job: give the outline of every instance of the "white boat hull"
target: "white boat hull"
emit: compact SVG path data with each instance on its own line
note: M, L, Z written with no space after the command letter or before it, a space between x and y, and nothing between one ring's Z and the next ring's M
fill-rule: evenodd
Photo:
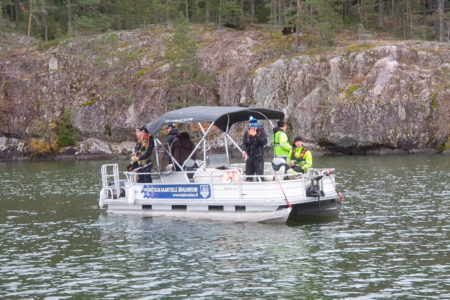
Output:
M321 180L321 193L316 196L307 195L307 190L312 181L304 175L297 179L256 182L248 182L238 181L224 182L220 180L224 176L212 176L208 175L208 179L180 181L180 175L173 172L150 183L138 183L131 181L123 181L114 188L103 188L100 194L100 206L107 206L107 212L115 214L130 214L153 217L158 217L162 216L179 218L233 222L252 222L285 223L289 217L298 218L309 216L327 217L339 215L341 207L333 182L335 176L324 176Z
M109 214L118 214L137 215L147 217L171 217L181 219L208 220L222 222L250 222L273 223L285 223L290 215L291 210L290 208L286 208L275 211L257 212L209 212L191 211L169 210L165 211L161 210L151 210L143 209L138 205L130 206L124 205L126 206L110 206L107 211Z

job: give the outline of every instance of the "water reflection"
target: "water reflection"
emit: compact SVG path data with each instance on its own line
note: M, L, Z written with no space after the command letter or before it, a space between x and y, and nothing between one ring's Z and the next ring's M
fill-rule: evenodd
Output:
M129 216L107 215L96 206L100 184L100 162L26 163L0 164L0 297L5 299L42 298L104 298L137 299L184 298L200 299L223 298L290 298L294 299L379 298L447 298L450 271L448 255L450 157L433 155L376 157L362 156L316 158L317 167L335 166L338 186L345 196L342 216L327 222L279 225L223 223Z

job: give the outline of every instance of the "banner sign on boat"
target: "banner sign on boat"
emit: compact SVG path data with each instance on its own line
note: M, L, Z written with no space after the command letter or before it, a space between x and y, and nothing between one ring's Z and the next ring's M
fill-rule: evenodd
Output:
M211 197L211 192L210 185L206 184L182 184L180 185L144 185L141 191L144 198L166 198L175 199L179 198L196 199L203 199Z

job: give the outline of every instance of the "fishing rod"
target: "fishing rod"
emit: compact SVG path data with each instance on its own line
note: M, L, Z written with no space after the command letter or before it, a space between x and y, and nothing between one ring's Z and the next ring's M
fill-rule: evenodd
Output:
M328 167L326 174L326 176L329 176L333 186L335 190L339 197L340 201L341 204L343 201L343 199L340 193L337 189L334 182L333 181L333 180L330 175L331 175L331 171Z
M283 194L285 198L285 200L287 204L290 209L294 209L293 208L286 195L279 180L276 172L274 172L275 178L278 183Z

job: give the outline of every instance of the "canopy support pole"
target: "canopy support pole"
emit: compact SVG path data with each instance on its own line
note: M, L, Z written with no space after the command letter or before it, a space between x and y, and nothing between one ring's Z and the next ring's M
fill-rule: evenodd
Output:
M229 129L230 116L228 114L227 117L227 125L224 137L224 144L227 160L228 165L230 161L229 156L229 151L228 147L226 134L228 133Z
M206 131L205 131L200 122L198 122L198 124L203 134L203 136L194 149L189 156L184 162L182 167L184 167L187 161L192 157L195 152L203 141L204 151L204 159L203 168L205 168L206 164L206 139L205 139L207 135L213 126L214 124L214 122L212 122Z
M241 153L242 155L243 151L239 145L227 134L229 133L225 133L226 136L232 143Z
M157 148L158 143L156 142L157 140L157 138L154 138L154 142L155 154L156 165L158 166L158 169L160 169L160 166L158 152L158 146Z
M173 164L174 163L176 165L182 170L182 167L171 154L164 146L159 139L155 139L159 145L163 148L166 154L171 158ZM158 155L156 151L156 156L158 160ZM159 166L158 164L158 168L159 170Z

